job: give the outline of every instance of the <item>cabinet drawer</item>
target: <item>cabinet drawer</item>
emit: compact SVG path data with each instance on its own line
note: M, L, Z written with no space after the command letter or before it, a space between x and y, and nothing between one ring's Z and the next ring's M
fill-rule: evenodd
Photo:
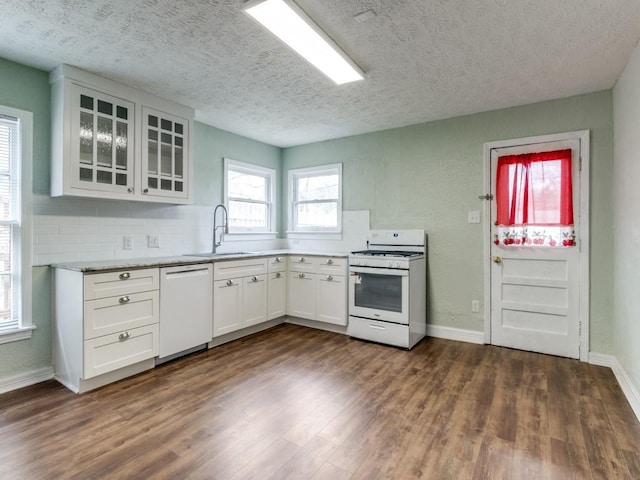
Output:
M159 289L159 271L156 267L151 269L131 270L124 270L112 272L96 274L89 274L84 276L84 300L90 300L100 298L113 297Z
M317 260L318 267L316 272L324 274L345 275L346 271L346 259L338 257L318 257Z
M259 275L267 273L267 259L263 257L264 258L253 258L240 260L224 261L219 261L214 263L214 281L242 277Z
M124 330L120 332L84 341L84 378L87 379L152 358L158 355L158 343L159 325L155 324L129 330Z
M315 273L317 264L317 258L312 256L296 255L292 255L289 259L289 267L290 271Z
M288 264L288 256L276 256L274 257L270 257L267 259L268 263L268 273L279 272L286 271Z
M98 299L84 302L84 336L85 340L151 324L159 322L159 291L155 291Z
M407 348L409 347L409 326L365 319L357 317L349 317L347 333L349 336L366 340Z

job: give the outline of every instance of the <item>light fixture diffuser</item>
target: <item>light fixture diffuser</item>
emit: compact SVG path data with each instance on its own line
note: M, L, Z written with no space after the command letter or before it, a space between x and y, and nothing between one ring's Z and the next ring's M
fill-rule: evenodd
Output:
M289 0L253 0L246 3L244 8L247 13L332 80L338 85L364 79L364 74L350 58L335 44L325 32L321 29L293 2Z

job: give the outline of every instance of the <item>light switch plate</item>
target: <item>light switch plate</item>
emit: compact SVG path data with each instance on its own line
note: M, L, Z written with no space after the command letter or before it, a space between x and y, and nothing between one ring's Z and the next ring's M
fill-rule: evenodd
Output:
M478 211L472 211L468 212L468 223L480 223L480 212Z
M132 250L132 235L124 235L123 238L123 249L126 250Z

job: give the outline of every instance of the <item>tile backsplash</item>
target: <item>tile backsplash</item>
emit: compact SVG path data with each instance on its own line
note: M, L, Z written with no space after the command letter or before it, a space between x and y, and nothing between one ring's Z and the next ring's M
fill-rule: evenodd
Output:
M152 204L82 198L52 197L34 194L32 203L33 237L32 262L34 266L65 262L111 260L115 259L172 256L212 250L213 207L192 205L183 206ZM356 248L367 236L369 217L369 211L344 212L343 233L333 240L313 239L283 239L239 241L226 239L219 251L256 251L285 248L318 250L345 251ZM159 248L148 247L148 235L159 235ZM131 236L131 250L124 248L125 236Z

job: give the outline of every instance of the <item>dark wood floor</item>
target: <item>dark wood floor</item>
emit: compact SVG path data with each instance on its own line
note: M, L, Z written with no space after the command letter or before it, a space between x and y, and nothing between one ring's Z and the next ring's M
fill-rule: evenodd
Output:
M0 396L0 479L114 478L317 479L635 479L640 478L640 427L609 369L545 355L428 338L410 352L349 339L345 336L285 324L249 338L180 359L133 378L78 396L52 381Z

